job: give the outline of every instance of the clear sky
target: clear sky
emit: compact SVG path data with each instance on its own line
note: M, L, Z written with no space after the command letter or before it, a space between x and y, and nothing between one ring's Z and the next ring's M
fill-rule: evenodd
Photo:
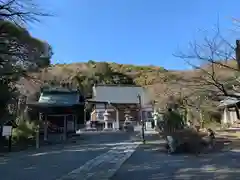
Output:
M54 12L55 17L44 19L42 23L31 26L30 30L33 35L39 38L47 41L52 45L54 52L52 63L64 63L79 62L91 60L112 62L145 65L158 65L170 69L184 69L189 67L181 60L172 56L179 48L183 51L187 50L189 41L203 37L202 30L206 30L211 31L219 19L220 25L223 33L228 35L233 33L229 30L233 28L232 17L240 18L239 8L240 4L239 0L161 0L39 0L43 7Z

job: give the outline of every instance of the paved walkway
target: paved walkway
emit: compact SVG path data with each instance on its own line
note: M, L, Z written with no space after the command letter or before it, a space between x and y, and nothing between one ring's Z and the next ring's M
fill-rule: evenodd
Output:
M5 157L0 157L0 169L1 179L6 180L80 180L88 180L109 179L119 168L126 159L128 159L138 146L140 142L136 142L136 134L120 133L101 133L99 134L87 134L88 138L88 142L75 144L74 145L53 147L48 149L43 148L38 150L11 154Z
M145 145L140 145L133 154L122 166L117 172L111 179L112 180L134 179L141 180L158 180L162 179L175 180L192 180L229 179L233 180L236 179L240 179L240 165L239 161L240 157L240 151L234 151L224 152L213 154L201 154L200 156L188 155L169 155L163 152L163 146L159 144L163 142L152 141Z
M102 180L106 180L112 177L114 174L120 167L132 154L135 150L139 144L140 143L133 143L126 145L122 144L121 146L115 147L103 154L101 154L95 158L87 162L83 165L78 168L75 169L66 175L65 175L57 180L80 180L78 179L85 180L91 180L89 179L96 180L100 179Z
M71 146L57 147L54 149L43 150L39 151L0 158L0 169L1 179L6 180L79 180L122 180L126 179L139 180L153 180L166 179L171 180L178 179L187 180L191 179L195 180L202 179L240 179L240 166L239 162L240 156L240 151L231 151L212 154L203 154L198 157L191 155L168 155L163 150L164 140L159 140L159 136L154 133L146 133L146 145L141 144L140 138L136 134L120 133L102 133L94 134L87 134L89 142L77 144Z

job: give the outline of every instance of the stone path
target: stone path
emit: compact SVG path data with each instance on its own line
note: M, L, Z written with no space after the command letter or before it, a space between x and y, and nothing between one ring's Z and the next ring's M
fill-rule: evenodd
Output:
M115 147L107 152L98 156L95 158L87 162L83 165L64 176L58 179L59 180L79 180L77 179L86 180L95 180L99 179L104 180L108 180L120 167L132 154L135 150L138 147L139 143L133 143L133 144L117 147Z
M239 162L240 156L240 151L237 150L212 154L203 154L198 157L191 155L169 155L163 152L165 140L159 140L158 134L148 132L146 135L146 145L141 145L141 134L137 134L119 133L111 133L87 134L88 138L87 143L78 143L72 146L59 147L43 150L36 152L29 152L24 155L19 153L14 156L4 157L0 158L0 169L1 179L6 180L69 180L117 180L132 179L143 180L166 179L170 180L179 179L185 180L218 179L240 179L240 166Z
M131 155L139 145L136 134L122 133L113 133L86 134L87 138L86 142L79 141L75 144L71 145L63 146L62 145L49 148L44 148L34 151L11 153L4 157L0 157L0 169L1 179L6 180L60 180L89 179L89 180L93 179L97 180L102 179L109 179L118 169Z

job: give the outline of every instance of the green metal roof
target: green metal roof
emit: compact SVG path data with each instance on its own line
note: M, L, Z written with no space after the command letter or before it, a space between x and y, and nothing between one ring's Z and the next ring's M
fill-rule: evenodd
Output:
M52 89L47 89L43 90L38 101L38 104L51 104L56 106L59 105L70 105L79 104L79 99L81 94L80 93L78 90L74 90L66 88L50 88Z

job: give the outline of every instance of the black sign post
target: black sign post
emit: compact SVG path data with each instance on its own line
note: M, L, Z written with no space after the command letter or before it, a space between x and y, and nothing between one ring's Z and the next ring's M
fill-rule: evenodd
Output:
M14 121L10 120L6 122L3 127L2 131L3 135L2 133L3 136L7 136L8 140L8 151L11 152L12 148L12 130L13 128L17 128L17 125Z
M142 117L142 110L141 101L141 97L138 93L139 108L139 110L140 118L139 116L142 126L141 131L142 129L141 133L142 131L142 140L144 145L145 143L145 136L144 127L145 123Z

